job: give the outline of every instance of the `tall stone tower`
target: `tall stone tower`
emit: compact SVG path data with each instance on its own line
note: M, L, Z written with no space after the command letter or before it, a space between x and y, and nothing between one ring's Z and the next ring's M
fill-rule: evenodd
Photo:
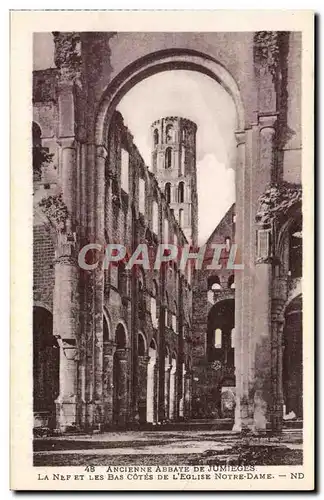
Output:
M196 135L197 127L195 123L187 119L179 117L165 117L154 122L151 127L152 133L152 169L158 181L159 185L171 207L190 244L197 245L198 235L198 206L197 183L196 160Z

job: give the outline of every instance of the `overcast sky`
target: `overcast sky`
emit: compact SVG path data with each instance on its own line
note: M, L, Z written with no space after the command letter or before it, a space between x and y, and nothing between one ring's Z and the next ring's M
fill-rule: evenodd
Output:
M235 188L233 164L235 148L234 136L235 124L235 109L232 99L222 87L209 77L196 72L180 70L163 72L148 78L135 86L127 93L118 105L119 111L123 114L125 123L129 128L134 137L134 141L148 166L151 162L151 147L150 126L152 122L164 116L175 115L191 119L197 124L197 160L199 235L199 242L204 243L231 205L235 200ZM43 69L54 66L53 57L53 44L50 34L36 34L34 41L34 69Z

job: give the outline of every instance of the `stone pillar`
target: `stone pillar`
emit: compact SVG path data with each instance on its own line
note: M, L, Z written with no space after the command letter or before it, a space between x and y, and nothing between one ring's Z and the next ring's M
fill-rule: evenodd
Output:
M80 351L80 340L79 335L80 331L79 318L80 313L79 300L79 270L77 260L77 252L75 220L76 208L76 144L73 136L58 139L61 149L59 169L63 202L67 209L68 215L62 226L58 228L55 267L55 280L53 302L53 323L54 335L60 339L60 392L56 402L56 412L57 428L63 431L71 427L80 426L81 416L78 410L78 366ZM59 100L63 108L60 113L60 124L59 129L61 134L72 134L71 125L72 116L66 117L63 111L64 107L73 104L72 84L65 82L58 88Z
M113 385L117 382L117 387L114 387L116 403L118 412L115 416L115 423L119 426L123 427L128 421L128 402L129 396L128 392L129 386L129 375L128 364L129 362L128 349L118 349L115 354L114 361L118 365L113 369L116 370L117 368L116 378Z
M146 419L148 423L154 423L154 416L155 412L154 409L155 403L154 405L155 399L155 378L156 380L155 373L156 357L150 357L147 367L147 415Z
M248 261L245 250L246 246L245 235L245 213L247 200L246 196L245 179L246 131L239 131L236 133L237 147L236 170L236 221L235 242L238 246L238 252L241 256L244 269L235 272L235 328L236 338L235 359L236 393L235 420L233 430L240 431L244 428L250 428L252 425L251 411L249 397L249 349L251 332L246 326L244 322L246 308L249 307L249 296L248 291L245 286L245 277L250 269L250 264Z
M113 383L114 385L113 376L113 370L114 356L116 348L116 344L111 341L104 343L103 352L103 401L104 413L103 426L110 426L113 422Z
M138 389L137 400L139 419L139 423L142 424L146 423L147 419L147 380L148 374L149 356L138 356Z
M273 341L271 330L271 300L272 278L272 257L271 238L274 238L272 233L269 242L268 254L260 256L256 255L257 261L255 268L254 304L258 313L255 318L254 327L254 341L255 345L254 356L254 430L265 429L268 423L271 419L271 415L273 402L273 389L271 379L273 372L272 356L274 353L272 346ZM270 115L263 115L259 117L260 143L260 156L258 178L258 186L262 194L271 183L274 167L275 157L274 146L276 115L272 114ZM259 227L255 225L258 237L260 238Z
M185 385L186 371L184 363L182 365L182 369L181 388L182 386L181 397L179 403L179 417L184 418L185 414Z
M169 417L170 409L170 374L171 366L168 362L165 365L165 372L164 381L165 387L164 391L165 403L165 417L168 421Z
M184 411L184 417L188 420L191 416L191 410L192 390L191 386L192 384L192 374L190 371L186 371L184 388L185 392Z
M176 386L176 372L177 364L175 359L172 359L172 361L170 373L170 384L169 413L169 419L173 421L176 417L176 399L177 395Z
M283 332L285 320L284 315L284 305L286 301L287 293L287 279L278 277L273 280L272 291L271 319L272 355L271 375L272 385L272 400L271 423L272 429L279 432L282 430L284 397L283 396Z
M55 264L55 281L53 303L54 314L53 315L53 335L59 339L60 351L60 368L59 372L60 390L59 395L56 401L56 412L57 428L62 431L78 425L77 404L78 351L78 340L77 335L79 330L78 297L78 271L76 263L72 256L68 256L65 248L64 254L57 257Z

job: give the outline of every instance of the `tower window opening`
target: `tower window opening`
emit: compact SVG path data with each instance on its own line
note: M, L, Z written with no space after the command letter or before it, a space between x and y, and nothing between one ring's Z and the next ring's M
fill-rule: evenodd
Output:
M167 148L165 152L165 169L170 169L172 166L172 150L171 148Z
M173 141L174 139L174 133L173 126L171 125L167 125L166 130L166 142L168 143Z
M184 223L183 218L183 209L179 209L179 225L182 226L183 226L183 221Z
M158 145L159 141L159 133L157 129L155 129L153 134L154 142L154 146Z
M165 197L167 202L170 203L171 201L171 185L170 183L166 183L165 186Z
M184 182L180 182L178 186L178 201L179 203L183 203L184 201Z

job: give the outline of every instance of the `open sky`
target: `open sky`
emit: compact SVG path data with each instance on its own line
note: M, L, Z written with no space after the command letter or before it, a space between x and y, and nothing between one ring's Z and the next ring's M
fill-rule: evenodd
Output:
M150 126L152 122L164 116L175 115L191 119L197 124L197 169L198 191L198 214L199 218L198 229L199 243L204 243L231 205L235 200L235 181L234 162L235 142L234 138L235 124L235 110L233 102L228 94L222 87L209 77L197 72L177 70L160 73L150 77L133 87L123 98L120 102L117 109L123 114L125 123L129 128L134 137L134 141L148 166L151 162L151 145ZM43 69L54 66L52 35L47 33L35 34L34 43L34 69Z

